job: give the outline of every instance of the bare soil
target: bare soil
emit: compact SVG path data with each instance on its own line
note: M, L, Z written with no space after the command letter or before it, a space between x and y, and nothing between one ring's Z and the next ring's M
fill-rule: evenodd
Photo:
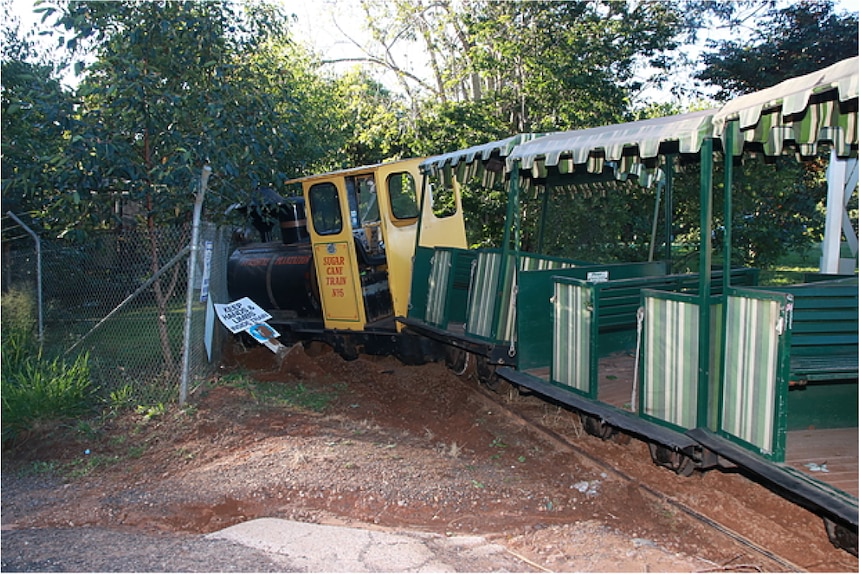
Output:
M50 565L27 559L22 547L39 531L57 537L58 530L120 531L125 539L116 555L142 545L198 541L200 535L257 517L277 517L309 522L483 536L503 545L533 571L643 572L742 571L777 570L776 566L668 504L654 499L589 458L577 456L476 393L475 382L461 380L442 365L406 366L394 359L364 356L348 363L324 346L297 347L282 361L265 348L247 349L233 342L219 377L195 389L189 407L158 413L126 413L82 427L44 426L4 450L2 482L3 570L52 570ZM653 465L643 442L604 442L583 433L575 414L534 397L511 392L504 396L533 420L577 440L586 449L642 483L656 486L805 570L857 573L858 559L830 545L820 519L738 474L714 472L683 478ZM169 570L268 570L258 564L224 563L225 549L194 548L195 557L221 553L219 568L184 569L171 562ZM290 401L323 399L321 410L299 407ZM127 570L128 563L100 563L102 570ZM469 566L472 571L496 570L492 563ZM68 555L85 552L68 544Z

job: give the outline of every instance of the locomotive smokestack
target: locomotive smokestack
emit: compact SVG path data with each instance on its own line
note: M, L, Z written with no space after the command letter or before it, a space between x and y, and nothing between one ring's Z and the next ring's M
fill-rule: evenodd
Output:
M309 239L304 199L302 198L287 198L279 207L278 214L283 244L290 245L303 242Z
M304 199L293 197L284 198L271 188L262 188L257 190L252 194L251 201L244 205L236 207L237 210L245 213L260 237L260 241L264 243L274 241L274 223L277 218L283 245L290 245L301 243L309 239Z

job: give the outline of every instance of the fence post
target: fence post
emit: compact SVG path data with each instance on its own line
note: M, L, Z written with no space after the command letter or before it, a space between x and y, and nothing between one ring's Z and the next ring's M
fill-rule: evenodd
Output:
M21 220L11 211L7 211L7 215L18 224L30 235L34 238L36 249L37 287L37 303L38 325L38 340L41 344L44 340L43 315L42 288L42 274L41 251L41 241L38 235Z
M196 195L193 214L190 252L189 256L187 292L184 331L183 360L179 399L179 405L182 406L186 403L188 394L188 385L190 366L191 330L192 310L194 298L194 270L199 247L199 231L202 206L208 180L212 172L211 166L205 165L202 170L199 189Z

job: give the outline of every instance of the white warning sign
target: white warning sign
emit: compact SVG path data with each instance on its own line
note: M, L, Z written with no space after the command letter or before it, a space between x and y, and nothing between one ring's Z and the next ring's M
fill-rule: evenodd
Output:
M234 334L244 331L251 327L271 319L273 317L247 297L243 298L227 304L214 304L215 311L223 324Z

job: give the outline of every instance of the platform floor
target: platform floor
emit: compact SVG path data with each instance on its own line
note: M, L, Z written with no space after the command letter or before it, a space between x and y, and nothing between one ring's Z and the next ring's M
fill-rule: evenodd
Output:
M859 428L843 428L790 431L787 435L785 464L855 497L859 498ZM632 410L632 390L635 360L633 354L622 352L601 359L599 363L599 390L598 397L601 402L625 410ZM550 370L546 368L529 370L530 374L546 380L550 380Z
M637 393L633 404L632 395L635 373L635 357L633 353L625 352L619 352L599 359L598 372L598 399L606 404L629 411L637 411Z
M859 497L859 428L841 428L791 431L787 433L786 444L785 464L803 472L824 483L828 484L857 498Z

